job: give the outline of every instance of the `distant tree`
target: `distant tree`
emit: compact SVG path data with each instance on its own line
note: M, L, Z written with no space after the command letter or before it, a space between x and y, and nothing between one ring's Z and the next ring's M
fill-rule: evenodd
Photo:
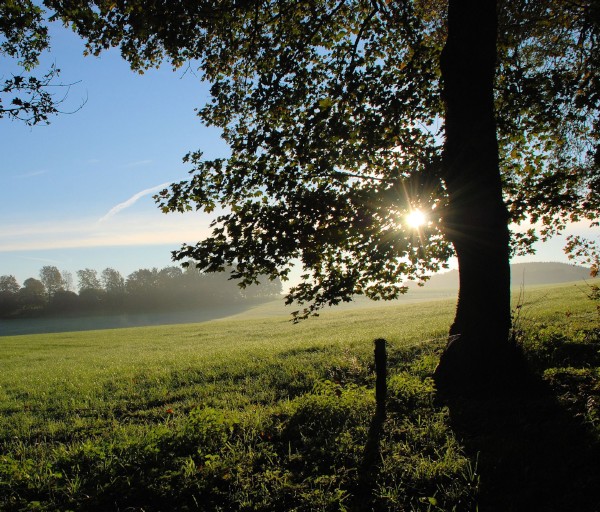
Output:
M45 266L40 269L39 276L40 274L40 280L43 284L47 294L50 298L59 291L65 290L65 283L61 273L56 266Z
M140 269L135 271L128 276L125 283L125 286L127 293L132 295L150 293L159 287L160 280L159 277L159 272L157 268L150 269Z
M281 297L283 290L282 282L279 278L271 279L265 277L257 284L250 285L243 289L242 292L243 297L249 299L272 298Z
M38 310L44 307L47 301L47 296L46 289L42 281L32 278L28 278L23 282L23 286L19 291L19 301L24 310Z
M50 298L47 307L48 312L55 314L72 315L77 315L80 311L80 299L76 293L63 289L58 289Z
M105 268L101 274L101 281L103 289L109 294L120 294L124 293L125 289L125 281L121 274L116 270L112 268Z
M79 300L82 310L89 311L98 310L103 304L106 299L107 293L104 289L95 269L86 268L82 270L78 270L77 273L79 288Z
M20 289L20 285L14 276L10 275L0 276L0 317L5 317L14 314L19 309L18 294Z
M80 291L78 295L79 308L85 312L90 313L114 309L118 308L118 304L115 304L115 297L109 295L102 289L97 289L87 288Z
M15 276L11 275L4 275L0 277L0 292L12 293L16 293L20 290L20 286Z
M140 269L133 272L128 276L125 283L126 299L128 307L134 310L156 309L163 300L160 291L160 285L159 272L156 267L151 269Z
M183 275L183 271L181 267L175 266L171 266L163 268L159 271L158 278L158 282L160 286L171 286L179 284L180 281Z
M73 292L74 289L73 276L71 272L66 270L62 270L61 272L63 283L63 287L65 291Z
M90 290L97 290L102 289L102 284L99 278L98 279L97 271L93 269L86 268L86 269L76 271L79 287L79 294L84 290L92 289Z

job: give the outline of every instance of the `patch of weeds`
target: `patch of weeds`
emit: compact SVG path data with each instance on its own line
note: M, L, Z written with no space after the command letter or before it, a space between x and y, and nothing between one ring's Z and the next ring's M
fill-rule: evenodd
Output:
M563 367L561 368L551 368L545 371L543 375L545 379L557 394L560 402L570 410L574 412L576 416L593 425L597 428L600 428L600 368L583 368Z
M345 452L347 437L356 434L360 437L352 441L360 447L365 441L367 427L375 409L375 401L373 392L353 384L345 386L328 381L316 383L313 392L299 397L289 404L288 412L289 416L282 434L282 440L289 443L292 449L302 454L302 457L312 459L314 463L321 467L329 467L335 463L338 455Z
M388 378L388 391L390 408L398 414L407 414L414 415L417 409L430 408L433 406L433 402L435 391L434 383L432 377L426 377L422 379L418 376L407 372L403 372Z
M564 367L568 366L581 367L599 366L600 362L600 345L597 330L572 330L550 326L539 329L537 332L528 332L524 334L521 342L528 360L537 368L542 370L551 367Z
M349 383L366 385L370 380L374 369L371 361L367 362L364 361L351 351L349 349L345 349L337 364L331 367L327 371L327 380L328 380L340 385L344 385Z
M381 509L392 511L420 511L475 510L479 489L479 476L474 463L465 456L449 425L448 409L434 406L435 389L431 377L421 378L406 371L390 377L389 388L390 393L389 408L390 413L381 447L382 463L378 480L377 501Z

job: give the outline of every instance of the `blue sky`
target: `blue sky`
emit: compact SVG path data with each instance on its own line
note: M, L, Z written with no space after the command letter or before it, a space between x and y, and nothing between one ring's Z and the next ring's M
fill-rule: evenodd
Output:
M189 169L182 163L182 157L190 150L201 149L207 157L227 156L227 148L216 130L203 127L193 109L206 102L208 86L191 73L166 67L139 75L132 72L116 51L109 51L98 57L83 57L83 43L77 36L59 26L52 28L52 51L45 55L40 70L53 62L61 69L60 83L74 83L60 109L68 114L53 117L49 126L32 127L5 119L0 119L0 189L4 191L0 207L0 275L13 274L22 282L27 277L37 277L40 266L50 264L71 272L88 267L100 270L108 266L117 268L125 275L138 268L170 265L170 251L184 242L195 242L206 231L209 220L197 214L163 215L155 206L151 196L168 183L185 178Z
M116 51L105 52L99 57L83 57L83 43L77 36L59 26L52 26L52 51L43 58L41 71L53 62L61 70L60 83L74 83L61 107L65 114L52 118L50 126L30 126L0 118L0 188L3 192L0 206L0 275L13 274L21 282L28 277L37 277L42 265L52 265L75 274L77 269L114 267L126 275L139 268L171 265L170 252L184 242L196 242L207 230L209 219L200 214L161 214L150 196L169 182L185 179L188 169L181 160L188 151L201 149L208 158L227 155L227 148L216 130L202 126L194 111L208 100L208 87L191 72L173 71L168 66L139 75L132 72ZM538 256L518 260L567 261L561 249L563 241L559 239L539 247ZM574 227L572 231L580 233L586 229Z

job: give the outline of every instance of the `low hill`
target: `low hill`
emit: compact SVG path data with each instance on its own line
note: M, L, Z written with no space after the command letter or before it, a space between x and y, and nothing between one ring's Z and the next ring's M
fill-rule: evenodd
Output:
M511 265L511 284L513 288L515 287L535 285L558 284L568 282L590 279L590 269L586 267L563 263L553 262L534 262L530 263L519 263ZM457 269L447 272L435 275L426 283L425 288L431 291L436 290L451 290L458 289L459 278Z

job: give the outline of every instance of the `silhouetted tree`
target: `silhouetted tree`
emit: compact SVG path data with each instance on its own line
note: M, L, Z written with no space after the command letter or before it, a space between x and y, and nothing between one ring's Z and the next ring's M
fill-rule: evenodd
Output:
M0 276L0 316L5 318L23 315L31 317L47 314L64 315L158 311L219 307L250 299L255 300L266 300L281 293L281 281L265 279L265 284L253 285L243 290L233 281L228 278L229 273L217 274L201 274L194 268L167 267L162 269L139 269L130 274L125 284L119 272L110 268L104 269L100 281L94 269L84 269L77 272L80 290L78 294L64 288L64 275L56 267L46 266L39 271L44 281L31 278L24 281L24 286L20 288L14 276Z
M82 270L78 270L77 274L79 286L79 305L82 310L90 312L99 311L105 305L107 293L102 287L102 285L95 269L86 268Z
M43 284L46 291L49 297L51 297L58 292L65 289L65 284L61 273L57 267L53 266L45 266L40 269L39 276L40 274L40 280Z
M59 289L51 296L48 302L48 312L55 314L63 314L70 315L79 313L80 306L81 304L80 299L76 293L63 289Z
M0 278L0 292L15 293L19 292L20 286L15 276L11 275L2 275Z
M88 41L88 50L95 54L116 45L134 69L142 70L169 59L174 66L195 61L201 78L212 82L212 100L198 112L205 123L221 128L232 153L230 158L205 161L199 151L185 157L196 168L193 177L160 194L160 205L164 212L200 209L210 213L221 207L210 236L194 246L182 246L174 258L195 260L203 271L219 271L230 264L241 283L252 284L262 274L285 279L298 260L303 267L303 282L289 291L288 300L309 304L300 317L358 294L392 300L405 290L403 279L422 279L456 254L460 270L460 292L452 333L457 336L441 362L438 381L459 380L484 382L503 375L510 366L509 246L528 252L537 236L547 237L563 229L567 220L599 217L600 195L598 191L600 119L599 11L597 0L534 2L527 0L489 0L409 1L356 0L175 2L132 0L125 4L74 0L45 0ZM417 231L407 226L406 215L415 207L426 211L430 222ZM543 226L512 237L507 226L529 219Z
M150 292L159 287L159 272L157 268L150 269L140 269L135 271L128 276L125 283L125 287L127 292L132 295L137 294L142 294Z
M14 275L4 275L0 277L0 317L6 317L12 315L17 312L19 308L18 295L20 288L19 284Z
M125 281L121 274L116 270L112 268L105 268L101 274L101 279L102 285L105 291L109 294L115 295L124 293L125 289Z
M155 309L160 302L159 281L159 272L156 267L151 269L140 269L135 271L128 276L125 283L128 307L137 310L144 310L150 308Z
M42 309L47 304L47 295L45 287L41 281L34 278L28 278L23 282L23 286L19 291L19 302L23 310L29 312Z
M48 122L49 116L57 113L57 102L50 91L55 78L60 72L54 65L42 76L35 76L32 72L37 65L40 54L49 47L48 29L45 22L43 9L33 1L27 0L0 1L0 55L3 71L0 86L0 118L5 117L21 120L30 125ZM13 74L9 72L11 63L14 70Z
M67 291L73 292L74 289L73 276L71 272L66 270L62 270L61 273L63 285L64 290Z
M79 286L79 294L84 290L92 289L93 290L97 290L102 289L102 284L99 279L97 275L97 270L87 268L82 270L78 270L77 274Z

